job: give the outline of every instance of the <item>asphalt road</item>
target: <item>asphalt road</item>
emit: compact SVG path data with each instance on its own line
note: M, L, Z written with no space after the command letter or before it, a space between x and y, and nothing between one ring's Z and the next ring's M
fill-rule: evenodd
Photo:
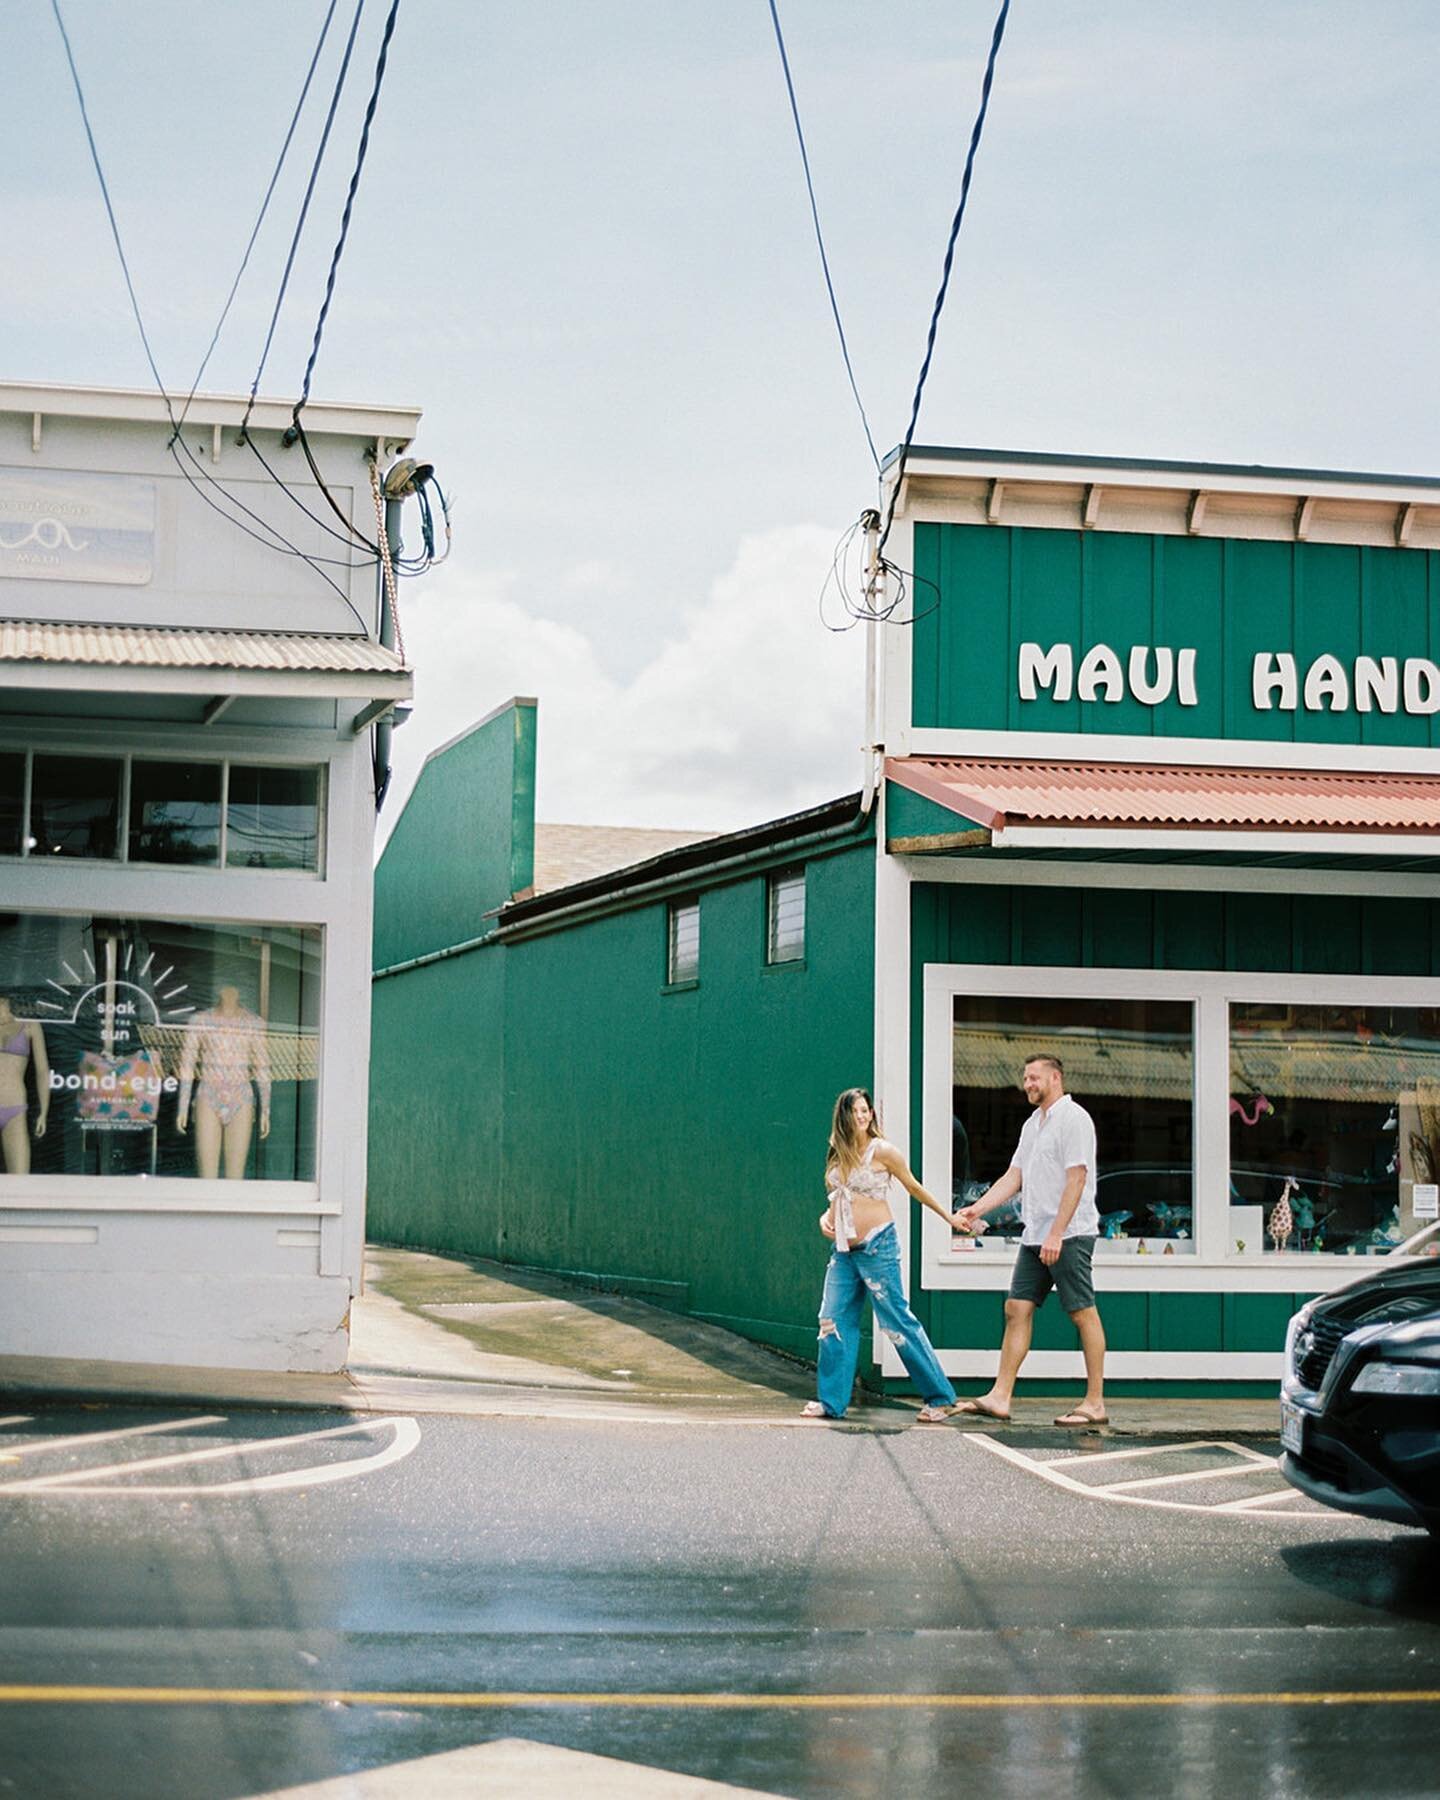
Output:
M1032 1795L1433 1796L1440 1687L1440 1555L1422 1535L1329 1515L1280 1490L1270 1440L1218 1446L915 1427L755 1426L429 1418L407 1422L333 1415L54 1407L0 1425L0 1795L233 1800L503 1738L525 1738L789 1796Z

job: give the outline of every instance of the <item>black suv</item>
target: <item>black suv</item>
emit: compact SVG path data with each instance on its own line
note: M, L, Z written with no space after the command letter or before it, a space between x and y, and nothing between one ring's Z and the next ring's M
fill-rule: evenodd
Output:
M1440 1536L1440 1257L1432 1253L1391 1258L1371 1274L1307 1304L1289 1323L1281 1398L1282 1474L1298 1489L1326 1505L1372 1518L1424 1528Z

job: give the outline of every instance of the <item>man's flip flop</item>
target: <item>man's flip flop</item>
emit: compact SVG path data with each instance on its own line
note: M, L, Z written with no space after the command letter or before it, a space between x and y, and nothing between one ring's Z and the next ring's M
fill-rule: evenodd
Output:
M965 1399L958 1402L954 1410L958 1414L984 1417L999 1422L1010 1422L1011 1416L1009 1412L1003 1412L983 1404L979 1400Z
M1076 1410L1057 1416L1053 1421L1058 1426L1070 1428L1095 1427L1102 1426L1108 1423L1108 1412L1094 1417Z

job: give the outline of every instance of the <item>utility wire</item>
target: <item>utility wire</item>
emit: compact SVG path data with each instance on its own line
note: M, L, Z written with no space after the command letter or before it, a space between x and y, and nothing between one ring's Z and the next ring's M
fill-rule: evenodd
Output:
M209 362L217 345L242 280L290 149L333 18L339 0L330 0L300 93L244 253L209 344L181 410L179 425L183 425Z
M248 425L270 350L317 180L345 83L365 0L357 0L341 64L284 268L274 307L241 426L242 437Z
M886 518L878 547L883 562L884 547L889 535L919 414L921 399L930 368L940 315L946 298L956 243L963 219L976 155L986 118L996 62L1009 10L1010 0L1002 0L995 26L983 80L980 104L972 130L963 173L959 199L948 239L941 280L930 319L925 352L914 395L909 424L901 449Z
M298 428L299 414L308 401L311 381L319 351L340 261L346 243L353 205L367 152L370 131L384 78L389 48L398 16L400 0L392 0L383 33L371 92L364 117L356 161L347 193L339 236L333 253L322 304L316 324L312 346L305 370L300 398L294 408L293 418Z
M142 317L92 127L75 59L58 0L51 0L52 9L63 43L91 155L134 316L152 375L163 399L172 427L176 426L173 405L159 373Z
M768 0L804 172L813 224L825 282L850 388L857 407L872 460L878 475L880 468L880 461L854 372L831 275L818 212L818 207L798 105L777 7L777 0Z

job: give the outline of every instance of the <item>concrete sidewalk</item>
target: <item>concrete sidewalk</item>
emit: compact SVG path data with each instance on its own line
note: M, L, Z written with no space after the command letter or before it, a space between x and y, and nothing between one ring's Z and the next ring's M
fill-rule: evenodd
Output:
M813 1370L715 1326L540 1272L403 1250L373 1248L367 1253L366 1291L352 1309L351 1365L333 1376L0 1356L0 1393L8 1404L19 1397L327 1409L382 1413L434 1413L690 1424L792 1424L813 1390ZM1279 1424L1274 1400L1114 1400L1110 1434L1221 1435L1273 1433ZM870 1396L833 1429L897 1429L913 1420L916 1403ZM1022 1393L1013 1413L1018 1427L1046 1424L1069 1403ZM991 1420L956 1420L948 1429L1004 1430Z

